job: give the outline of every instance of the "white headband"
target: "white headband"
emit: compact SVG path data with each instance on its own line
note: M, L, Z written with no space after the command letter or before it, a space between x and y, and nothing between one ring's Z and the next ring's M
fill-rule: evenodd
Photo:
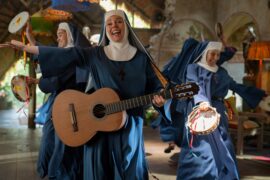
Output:
M115 15L119 16L123 18L124 21L125 19L125 15L123 11L121 10L112 10L105 13L105 22L106 22L108 18L114 15Z
M220 42L210 41L207 46L205 50L207 52L209 50L217 50L221 51L222 49L222 43Z

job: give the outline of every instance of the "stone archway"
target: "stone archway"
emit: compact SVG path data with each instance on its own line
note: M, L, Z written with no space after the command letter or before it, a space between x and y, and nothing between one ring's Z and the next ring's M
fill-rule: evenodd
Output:
M213 40L215 36L214 35L208 28L208 27L201 22L197 20L191 19L186 19L188 18L184 19L180 19L176 21L174 20L169 21L167 24L160 33L152 37L150 41L150 50L151 54L154 58L159 67L163 67L166 62L174 56L181 51L182 46L185 40L191 37L200 41L205 40Z
M231 15L225 20L223 24L224 36L227 38L228 44L232 45L238 48L238 49L242 49L242 43L247 40L253 36L251 32L250 33L249 28L252 28L254 31L254 35L256 35L256 39L260 39L260 32L258 24L254 17L250 14L246 12L238 12Z

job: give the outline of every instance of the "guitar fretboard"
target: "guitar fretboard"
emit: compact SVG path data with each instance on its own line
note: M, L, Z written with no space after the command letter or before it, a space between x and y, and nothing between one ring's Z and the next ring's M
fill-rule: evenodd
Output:
M166 90L168 91L163 91L158 93L148 94L150 95L140 96L135 98L124 100L118 102L105 105L106 110L106 114L110 114L126 110L142 106L148 105L152 103L152 100L155 95L161 95L163 98L168 99L172 97L170 90Z

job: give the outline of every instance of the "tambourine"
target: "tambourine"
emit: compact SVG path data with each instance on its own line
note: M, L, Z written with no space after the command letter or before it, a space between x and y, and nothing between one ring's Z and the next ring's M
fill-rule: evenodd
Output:
M265 111L270 112L270 96L267 96L266 98L259 103L259 107Z
M218 21L215 25L215 32L218 38L221 38L223 35L223 28L221 23L219 22Z
M198 107L194 109L193 110L189 115L188 118L187 125L190 130L192 134L203 135L209 134L213 132L218 126L219 125L220 117L219 113L217 112L215 108L211 107L206 111L201 111Z
M9 32L13 34L17 33L18 32L24 27L25 27L26 24L29 19L29 13L26 11L24 11L18 14L13 18L9 24L8 29Z
M26 102L29 101L32 95L30 89L30 87L27 82L28 77L23 75L16 75L18 76L14 76L11 81L11 88L14 95L18 100L22 102Z

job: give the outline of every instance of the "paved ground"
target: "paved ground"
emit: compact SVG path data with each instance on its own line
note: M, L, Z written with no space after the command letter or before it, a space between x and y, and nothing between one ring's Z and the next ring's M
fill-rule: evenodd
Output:
M26 123L27 124L25 115L22 113L16 113L15 110L7 110L3 111L0 111L0 180L40 180L35 170L35 165L38 153L40 137L42 128L38 127L34 130L27 129ZM145 138L145 146L149 165L150 179L155 179L156 176L160 180L172 180L176 179L176 165L171 162L172 156L177 158L180 149L177 149L166 155L163 151L167 144L160 141L159 138L158 131L146 127L144 128ZM238 157L238 160L241 179L248 180L270 180L270 149L265 149L261 152L257 152L256 149L251 146L245 148L245 156Z

